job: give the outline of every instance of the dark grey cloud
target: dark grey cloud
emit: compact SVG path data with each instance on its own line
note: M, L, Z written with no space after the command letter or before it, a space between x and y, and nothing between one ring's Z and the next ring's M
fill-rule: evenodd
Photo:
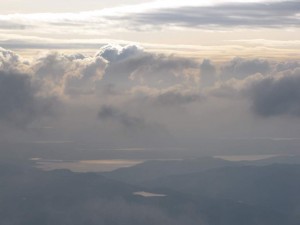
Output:
M67 42L50 43L46 41L42 41L24 40L20 38L18 39L14 39L0 40L0 46L7 49L48 49L46 50L52 49L56 49L54 50L61 49L96 49L100 47L98 46L104 46L107 44L105 43L98 43L100 42L94 43L84 43L80 42L76 43L69 43L71 42L65 43Z
M125 112L123 112L115 107L107 105L103 105L98 113L98 118L105 121L111 121L116 122L120 124L126 128L132 131L135 131L143 129L146 127L146 122L141 118L133 116L130 115Z
M299 117L300 115L300 70L298 69L291 74L286 74L279 78L269 77L264 79L260 81L254 82L250 89L251 92L250 95L252 102L252 106L255 113L265 117L283 115L290 115Z
M22 59L19 55L12 51L1 48L0 49L0 122L9 126L26 128L25 127L33 122L41 119L45 117L51 117L57 113L57 109L60 101L53 95L49 95L43 92L42 83L36 80L30 69L30 63Z
M211 27L268 27L276 28L283 27L297 27L299 24L300 1L281 1L279 2L271 2L265 3L261 2L243 3L227 3L210 6L203 6L185 7L162 9L153 10L148 12L139 13L123 18L129 21L133 24L132 29L137 25L168 26L179 26L195 28L203 28L208 29Z
M0 120L3 122L14 125L23 127L32 122L42 117L47 116L53 115L55 111L54 106L56 103L56 99L52 97L42 97L37 95L38 89L32 82L31 77L27 74L22 74L15 72L10 72L0 71Z
M184 104L186 104L199 101L202 100L203 97L199 94L195 93L188 93L174 92L170 91L161 94L156 97L156 101L161 105L166 106L178 106Z
M215 84L205 89L205 93L208 98L213 97L220 98L224 98L230 101L235 100L241 102L238 104L242 105L242 102L250 104L253 113L262 117L288 116L299 117L300 115L300 93L299 89L300 85L300 67L298 61L287 61L277 62L260 59L254 59L236 58L221 66L221 68L218 74L220 78Z
M132 92L135 98L133 99L142 103L147 103L153 106L154 107L178 107L186 105L190 103L199 102L206 98L205 97L201 92L200 89L194 90L189 90L189 87L179 86L175 86L175 87L167 89L157 90L159 89L153 89L146 87L138 87L132 90Z
M163 144L168 142L173 143L174 139L165 126L161 122L160 120L154 119L142 109L135 109L135 107L143 107L143 105L138 103L135 101L127 104L114 106L108 104L106 105L102 105L98 113L98 118L101 123L101 127L105 130L105 133L109 135L106 141L112 141L127 146L159 146ZM148 107L145 104L144 107Z

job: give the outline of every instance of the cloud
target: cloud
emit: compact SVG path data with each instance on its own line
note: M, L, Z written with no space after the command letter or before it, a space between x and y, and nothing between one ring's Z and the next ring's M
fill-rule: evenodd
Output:
M175 142L173 138L170 134L168 130L160 120L155 116L151 118L148 113L142 108L143 106L136 101L132 101L127 104L119 104L115 106L106 104L101 106L98 114L98 118L101 123L101 127L104 131L104 133L109 137L104 141L111 141L120 144L123 146L158 146L162 145L167 142L171 143ZM147 104L144 106L147 107Z
M98 46L106 45L107 41L106 39L102 40L93 40L93 42L86 42L86 40L79 40L75 41L65 40L59 40L50 38L40 37L26 36L22 35L15 37L15 35L14 34L12 39L12 37L5 38L1 40L0 41L0 46L7 49L45 49L47 50L52 49L56 50L61 49L96 49L100 47Z
M250 127L243 131L242 124L234 121L245 121L246 125L253 124L251 113L264 117L276 116L276 121L280 121L280 115L291 115L297 118L300 114L298 86L299 86L299 62L286 60L279 62L256 58L237 58L224 62L213 62L209 59L199 60L152 52L135 45L106 45L93 55L47 52L27 61L14 52L4 49L0 51L0 65L1 77L0 84L1 98L0 122L11 126L11 138L15 131L15 127L54 127L43 132L54 138L89 140L102 142L108 145L125 146L157 146L176 145L182 143L195 147L199 137L226 136L227 129L237 135L248 134L259 129ZM64 111L59 115L58 122L50 117L59 110ZM3 127L1 134L8 133ZM271 136L268 132L265 136Z
M64 54L57 52L46 52L34 58L29 62L23 61L20 56L11 51L3 49L0 53L0 65L3 70L12 70L30 74L35 82L42 86L43 95L54 95L62 97L73 97L83 95L90 95L108 93L108 87L114 87L115 93L121 93L134 87L141 85L162 89L171 88L180 84L193 84L195 87L200 79L199 70L199 63L195 60L168 55L149 52L138 46L134 45L128 45L124 46L116 45L107 45L100 48L100 51L94 56L86 56L80 53L72 54Z
M97 82L101 80L102 79L107 65L103 58L99 57L95 57L85 60L87 59L81 60L83 61L79 63L83 63L83 64L79 70L77 75L70 76L66 81L65 88L65 93L72 96L76 95L89 94L93 94L95 91Z
M27 26L20 24L16 22L13 22L2 20L0 25L0 29L5 30L23 30L29 27L30 26Z
M224 65L221 69L221 78L225 80L232 78L240 79L244 79L249 76L258 73L262 74L266 74L270 72L271 70L271 66L269 61L262 59L252 59L238 58L238 57L233 59Z
M25 127L31 123L42 118L52 116L56 114L56 108L58 105L58 100L55 96L44 94L40 83L36 82L35 78L31 72L30 62L22 59L18 54L6 49L0 48L0 103L1 107L0 112L0 121L5 124L20 127Z
M207 71L202 72L203 64L207 68L209 68L205 70L211 70L212 76L205 77L206 79L211 78L210 85L206 85L204 88L204 92L209 96L230 98L233 99L242 98L249 94L246 91L253 82L262 80L265 77L272 76L272 74L276 74L280 71L276 70L281 63L272 62L268 60L264 59L256 58L244 58L236 57L222 64L216 65L212 64L209 60L203 61L201 68L201 75Z
M100 56L109 61L110 62L114 62L119 61L130 58L135 56L144 54L144 50L140 47L136 45L127 45L123 47L119 45L106 45L102 47L101 47L100 51L96 54L96 56Z
M297 68L300 68L300 63L296 61L284 61L286 62L281 62L276 65L276 70L277 72L281 72L289 70L293 70Z
M236 58L221 67L220 75L221 79L217 81L214 85L205 89L206 96L231 99L238 99L250 102L252 111L256 114L263 117L269 117L274 116L287 115L299 117L300 115L300 93L299 89L300 81L300 67L297 61L274 62L270 62L266 60L256 59L247 60L245 59ZM222 76L228 78L222 79Z
M3 122L20 127L24 127L30 123L45 116L49 116L53 115L55 111L54 106L56 103L56 99L51 97L43 97L38 95L38 90L36 86L32 83L31 77L27 74L22 74L15 72L7 72L0 70L0 106L1 104L0 113L0 120Z
M113 45L115 46L104 46L97 55L107 59L109 63L103 77L103 83L110 84L117 84L123 88L129 88L135 85L142 84L146 84L149 86L169 87L180 83L189 81L193 82L199 79L199 63L193 59L189 59L163 54L159 54L148 52L136 45L119 46Z
M255 58L251 59L241 58L235 58L218 66L212 63L209 59L205 59L201 62L191 59L178 57L171 55L159 54L148 52L141 47L134 45L106 45L94 56L86 56L80 53L72 54L63 54L56 52L49 52L38 57L29 62L23 60L20 56L9 50L1 49L0 54L0 63L2 74L2 86L8 82L22 86L21 90L33 90L22 94L28 100L35 102L37 96L62 98L88 95L100 98L104 96L118 98L121 105L128 101L141 101L154 107L178 107L193 103L200 102L207 97L246 98L252 102L254 112L264 116L286 114L298 115L297 103L298 93L295 89L297 82L299 64L295 61L271 62L264 59ZM134 130L141 129L146 126L145 121L138 116L130 116L126 113L118 111L118 107L114 108L104 108L99 111L99 118L117 121L125 127L130 127ZM13 101L18 102L18 96L10 95ZM37 111L36 107L33 103L32 107ZM38 91L32 88L38 86Z
M279 77L268 77L264 79L257 82L254 82L250 89L250 97L252 101L252 107L255 113L259 115L264 117L284 115L290 115L299 117L300 115L300 67L292 72L286 73Z
M201 80L201 84L204 86L210 86L216 81L217 69L209 59L204 59L201 64L200 67Z
M194 5L189 4L173 5L159 4L154 7L150 4L113 8L95 11L88 11L76 13L46 13L24 14L9 14L0 16L0 24L3 24L0 29L13 29L17 31L29 29L33 30L38 29L50 34L54 32L64 33L68 28L70 34L75 25L77 35L79 30L94 34L96 30L101 30L101 32L110 33L116 30L127 30L146 31L161 27L175 28L179 27L191 29L229 29L242 27L253 28L280 28L297 27L299 23L299 17L300 5L299 1L271 1L269 2L243 2L232 3L226 2L222 4L204 5L199 3Z
M169 26L208 29L218 28L222 29L231 27L267 27L271 28L290 27L296 27L299 22L300 3L297 1L282 1L278 2L270 2L266 3L260 2L236 3L226 3L209 6L196 6L162 9L158 9L136 14L129 17L124 18L133 22L131 24L143 26L149 25L152 26Z
M299 62L288 60L278 62L257 58L234 58L228 61L197 60L149 51L138 46L132 45L111 45L101 48L97 54L91 55L54 52L46 52L27 61L14 52L4 49L0 50L0 106L0 119L1 127L0 132L2 139L13 139L18 136L18 140L30 138L41 140L72 140L93 141L109 146L149 147L174 146L199 148L201 144L200 138L214 138L251 136L280 137L292 137L297 128L292 122L300 116L299 95L298 88L300 84ZM17 127L34 127L35 131L25 133L22 129L14 129ZM276 117L272 120L264 119L257 120L254 114L263 117ZM51 115L63 111L54 120ZM36 130L43 130L39 135L33 134ZM51 129L38 129L41 127L51 127ZM282 129L276 130L279 124Z
M0 47L0 69L4 71L16 71L23 70L27 69L24 67L28 66L28 62L22 60L21 57L12 51L4 49Z
M178 92L173 92L169 91L169 92L162 93L161 95L157 96L157 101L162 105L173 105L177 106L182 104L186 104L198 101L201 99L201 95L194 93L188 93L190 94Z
M77 95L84 94L93 93L96 80L101 80L104 73L106 67L106 63L104 59L100 57L87 57L81 54L77 54L69 55L61 54L57 52L51 52L37 58L33 64L32 69L36 79L40 80L44 83L45 87L50 92L54 92L61 95L65 94L70 95Z
M117 123L121 124L125 128L130 130L131 131L137 131L145 128L146 127L146 123L145 122L142 118L131 116L129 114L125 113L114 107L106 105L103 105L98 113L98 117L100 120L117 122Z
M138 86L131 89L130 91L135 98L133 99L137 100L137 99L145 103L146 102L156 107L177 107L185 105L196 102L202 101L206 97L201 93L200 89L192 89L188 86L178 85L172 87L163 89L151 88L147 86Z

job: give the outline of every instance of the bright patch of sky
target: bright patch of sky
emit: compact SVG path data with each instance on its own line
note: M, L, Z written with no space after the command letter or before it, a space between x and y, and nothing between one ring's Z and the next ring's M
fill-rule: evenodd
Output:
M17 13L29 13L52 12L78 12L88 10L96 10L113 7L117 7L129 5L147 3L144 5L151 6L168 6L193 5L209 5L217 3L222 3L227 2L222 0L204 0L200 1L182 0L173 1L167 0L152 1L146 0L112 0L108 1L88 0L84 1L84 4L82 4L82 0L64 0L66 1L54 0L51 1L47 0L26 0L28 1L20 0L10 0L2 4L0 9L0 13L4 14ZM240 1L230 1L233 2L259 2L263 0L242 0L244 1L238 0ZM132 8L132 6L129 7Z

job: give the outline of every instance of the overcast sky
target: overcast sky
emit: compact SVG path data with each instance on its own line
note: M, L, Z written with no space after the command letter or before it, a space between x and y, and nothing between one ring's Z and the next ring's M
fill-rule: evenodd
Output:
M79 1L37 0L5 0L0 9L0 132L0 141L89 141L122 148L171 147L204 148L203 140L252 140L253 146L260 139L275 141L284 140L287 148L295 148L294 140L300 139L300 54L300 5L299 1L179 1L125 1L115 0L108 3L94 0Z

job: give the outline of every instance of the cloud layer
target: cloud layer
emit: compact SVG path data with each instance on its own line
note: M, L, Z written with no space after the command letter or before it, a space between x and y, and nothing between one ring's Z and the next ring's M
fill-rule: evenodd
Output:
M37 126L50 127L48 133L51 137L84 138L111 143L116 142L128 146L161 144L182 142L191 143L199 141L199 136L204 137L223 136L233 133L240 135L244 133L253 137L257 135L283 135L285 129L276 134L273 127L280 123L287 129L293 120L298 119L300 115L300 95L298 90L300 83L299 63L295 61L273 61L257 58L235 58L223 63L216 63L209 59L199 60L146 51L142 47L134 45L121 46L117 45L108 45L101 48L95 55L75 54L65 54L57 52L49 52L43 53L28 61L11 51L1 49L0 58L0 105L0 121L8 126L25 128L33 125ZM259 120L266 124L264 130L255 125ZM273 122L269 122L268 117L274 118ZM40 123L44 118L48 118L46 122ZM56 119L50 119L56 114Z
M38 27L48 29L56 27L78 27L82 29L101 29L99 28L113 29L123 24L122 28L137 30L146 30L164 26L173 27L198 28L209 29L218 27L223 29L230 27L262 27L277 28L296 27L299 23L299 17L300 5L298 1L272 1L266 2L227 3L205 6L198 4L173 6L166 4L159 7L159 5L143 4L130 7L124 7L77 13L56 13L28 14L21 14L1 15L0 20L2 25L1 29L30 29Z

